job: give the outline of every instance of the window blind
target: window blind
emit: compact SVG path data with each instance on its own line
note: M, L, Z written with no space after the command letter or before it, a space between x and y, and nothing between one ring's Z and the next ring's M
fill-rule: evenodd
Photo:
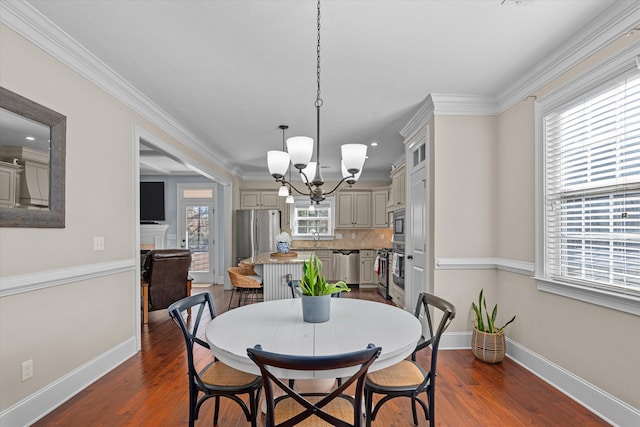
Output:
M550 279L572 282L577 281L599 287L623 289L640 294L640 73L636 68L599 88L549 113L544 116L545 156L545 268Z

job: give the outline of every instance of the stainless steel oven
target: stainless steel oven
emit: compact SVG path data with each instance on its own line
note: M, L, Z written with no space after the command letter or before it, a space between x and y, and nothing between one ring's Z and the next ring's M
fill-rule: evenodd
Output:
M377 276L378 292L386 299L391 299L389 292L389 287L390 275L389 271L390 267L390 263L391 249L385 249L378 249L377 254L375 269Z
M397 286L404 290L404 279L405 275L404 260L404 245L395 244L392 252L392 266L391 270L392 274L392 282Z
M392 252L391 253L391 260L390 265L391 279L389 283L389 294L398 307L404 308L404 288L405 264L404 243L394 243Z
M397 243L404 244L405 240L405 210L399 210L392 213L393 218L393 235L392 242Z

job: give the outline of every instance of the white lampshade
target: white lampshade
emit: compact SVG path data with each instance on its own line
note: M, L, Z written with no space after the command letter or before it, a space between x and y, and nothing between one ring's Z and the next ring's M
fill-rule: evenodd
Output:
M270 173L274 178L278 179L283 177L286 173L287 169L289 165L290 156L287 152L274 150L267 151L267 158L268 168Z
M313 201L310 205L310 206L308 210L310 212L315 212L315 207Z
M341 169L343 178L351 177L351 173L349 173L344 164L344 161L341 161ZM358 173L355 174L354 178L347 179L346 181L348 184L352 184L356 182L359 178L362 172L362 168Z
M313 182L316 172L317 162L309 162L308 164L302 171L306 176L308 178L309 182ZM301 172L300 177L301 175L301 180L305 183L307 183L307 179L305 179L304 174L303 176Z
M351 173L356 173L362 170L366 156L367 150L367 146L363 144L345 144L341 146L342 158L345 168Z
M313 150L313 139L309 137L301 136L287 138L287 152L289 153L291 162L297 169L302 169L306 167L312 158Z
M295 201L293 196L291 195L287 196L287 197L285 201L286 204L293 204L294 202Z
M283 184L279 189L278 194L278 196L284 197L288 197L289 195L289 190L287 186Z

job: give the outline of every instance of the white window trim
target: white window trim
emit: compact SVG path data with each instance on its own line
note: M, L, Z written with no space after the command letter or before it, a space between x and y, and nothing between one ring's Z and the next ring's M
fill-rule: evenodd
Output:
M535 116L535 269L534 278L539 290L567 297L635 315L640 317L640 297L615 291L592 287L585 284L553 280L545 277L544 252L544 219L544 139L543 118L545 113L577 96L577 94L583 93L610 80L616 76L635 67L640 68L640 57L636 48L632 45L607 61L580 76L559 89L536 101Z
M305 202L309 200L308 196L294 196L294 203L290 205L291 233L292 240L308 240L313 238L312 236L295 234L296 226L295 206L301 201ZM335 216L336 212L335 205L335 200L334 196L327 196L323 203L330 203L330 216L329 227L330 233L318 236L318 240L333 240L335 233Z

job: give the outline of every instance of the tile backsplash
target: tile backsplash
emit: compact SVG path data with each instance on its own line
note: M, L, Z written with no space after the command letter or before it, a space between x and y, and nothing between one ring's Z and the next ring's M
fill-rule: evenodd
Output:
M318 241L316 247L313 240L293 240L291 247L293 249L323 248L330 249L370 249L387 248L391 247L392 229L335 229L335 238L332 240L322 240Z

